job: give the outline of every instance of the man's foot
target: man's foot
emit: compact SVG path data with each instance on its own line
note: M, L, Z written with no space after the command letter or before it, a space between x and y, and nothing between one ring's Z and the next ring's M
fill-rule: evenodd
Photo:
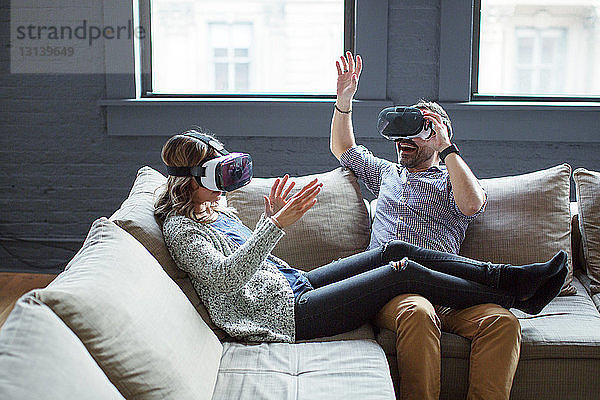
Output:
M545 263L538 263L520 266L515 266L507 265L501 269L500 276L499 288L507 291L521 301L527 300L537 294L538 289L542 287L549 279L561 271L563 267L567 265L567 261L568 257L566 252L561 249L552 259Z
M560 293L561 290L568 272L568 268L566 263L564 263L560 271L549 279L537 290L535 294L525 301L516 300L513 307L518 309L526 313L533 315L540 313L545 306Z

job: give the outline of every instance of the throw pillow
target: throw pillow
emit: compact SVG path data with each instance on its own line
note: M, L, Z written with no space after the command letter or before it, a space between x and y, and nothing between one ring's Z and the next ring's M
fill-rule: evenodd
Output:
M582 239L584 258L584 263L588 275L592 281L591 286L592 295L600 293L600 184L600 172L591 171L581 168L575 170L573 176L576 186L576 192L579 214L579 223Z
M199 298L187 274L176 266L164 242L161 227L154 215L154 207L155 197L166 182L166 176L146 165L139 170L128 197L121 206L109 219L136 238L158 261L168 275L174 280L197 310L204 320L221 340L229 336L213 323L205 307Z
M56 314L29 293L20 298L0 331L0 399L24 400L45 399L114 400L125 400L95 361L79 339Z
M569 272L561 294L572 294L577 291L571 284L573 277L572 270L570 198L570 178L571 168L567 163L552 168L521 175L479 180L487 193L488 201L485 213L470 223L460 253L465 256L480 260L519 265L549 260L558 250L565 250L569 255Z
M323 184L322 192L318 196L316 205L311 209L296 223L285 229L286 233L273 251L274 255L286 261L293 267L305 270L310 270L340 258L355 254L366 249L370 236L370 220L356 177L349 169L338 168L329 172L292 178L296 182L292 193L296 192L313 179L318 178ZM254 228L264 210L263 195L268 195L276 178L254 178L250 184L236 191L227 194L227 204L238 210L240 219L250 228Z
M51 308L78 337L111 381L125 398L140 399L211 399L220 363L222 345L179 289L145 248L129 234L104 217L94 222L83 246L59 276L46 288L35 292L36 297Z

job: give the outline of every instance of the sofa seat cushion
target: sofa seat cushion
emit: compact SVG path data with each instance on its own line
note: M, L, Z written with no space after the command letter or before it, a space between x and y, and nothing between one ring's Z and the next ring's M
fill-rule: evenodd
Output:
M534 359L557 358L600 359L600 314L580 281L574 277L572 284L577 290L577 294L573 296L556 298L537 316L528 315L517 310L511 310L519 319L522 329L523 341L521 359Z
M104 217L94 222L81 250L75 255L66 268L48 287L34 292L36 297L51 308L81 340L98 364L124 397L134 399L210 399L218 371L222 348L221 344L184 295L147 250L129 234Z
M311 339L301 340L297 342L304 342L302 343L311 342L324 342L333 341L356 340L376 340L374 330L372 324L367 323L351 331L344 332L336 335Z
M30 295L26 295L19 299L0 332L0 399L23 400L65 399L98 400L124 399L97 364L78 337L46 306Z
M394 392L386 358L382 350L373 340L351 340L322 343L305 343L291 344L275 343L252 345L233 343L225 343L213 400L246 399L250 400L263 399L291 400L296 399L357 399L363 400L378 399L395 399Z
M515 309L510 309L520 321L522 333L522 341L521 360L536 359L568 359L572 358L585 359L600 359L600 315L588 293L578 279L574 278L572 284L577 290L577 294L570 296L560 296L556 298L537 315L532 316ZM448 358L469 359L471 341L454 334L443 332L441 337L442 357ZM396 333L383 328L379 333L377 339L387 354L395 354Z

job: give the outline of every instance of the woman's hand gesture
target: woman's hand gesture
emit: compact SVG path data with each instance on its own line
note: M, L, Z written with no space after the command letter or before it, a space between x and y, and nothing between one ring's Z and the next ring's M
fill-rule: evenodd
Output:
M288 198L289 193L294 184L292 183L285 189L288 176L286 175L281 181L277 179L273 186L269 197L264 196L266 215L272 219L281 229L291 225L297 221L311 208L316 204L316 198L322 188L322 184L315 179L302 188L299 192Z
M269 196L263 196L265 201L265 213L267 217L271 217L274 215L284 207L288 200L288 196L291 190L295 186L295 182L292 181L286 189L286 187L289 177L287 173L282 179L278 178L275 181L273 185Z

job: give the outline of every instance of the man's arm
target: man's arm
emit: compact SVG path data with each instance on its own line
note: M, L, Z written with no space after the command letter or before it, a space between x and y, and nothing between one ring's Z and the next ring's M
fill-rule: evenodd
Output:
M452 186L455 202L462 213L467 216L471 216L475 214L480 210L484 203L486 198L486 194L475 176L470 169L465 161L457 153L452 153L445 157L445 162Z
M452 186L454 199L460 211L467 216L472 216L478 212L485 202L486 198L485 192L477 179L461 156L455 153L450 153L444 160L446 165ZM446 125L442 123L438 115L427 110L423 110L424 117L433 123L435 133L430 140L423 140L418 138L414 139L419 144L428 142L431 147L439 153L446 148L451 145Z
M331 124L331 128L330 149L334 156L339 160L342 154L356 144L353 131L351 111L353 97L357 89L359 77L362 69L362 60L360 56L356 56L356 63L351 52L347 52L345 56L340 56L340 61L336 61L336 65L338 74L337 85L337 96Z

